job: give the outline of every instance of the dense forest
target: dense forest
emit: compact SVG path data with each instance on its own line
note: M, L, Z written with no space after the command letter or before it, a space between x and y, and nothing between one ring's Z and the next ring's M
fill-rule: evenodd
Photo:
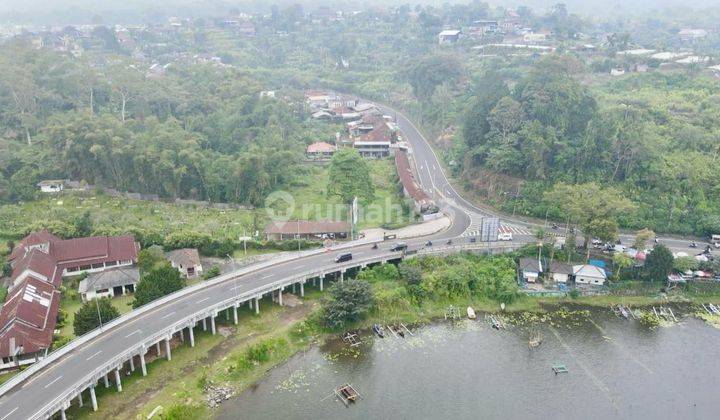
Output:
M107 57L101 64L72 60L55 53L31 48L23 43L12 43L1 48L0 56L0 200L13 201L34 197L35 183L43 179L65 178L128 191L158 194L163 197L208 199L217 202L259 204L269 192L292 181L306 144L320 135L331 135L326 127L308 122L301 108L295 109L287 101L259 97L263 86L250 76L231 68L179 63L169 66L164 78L150 78L124 57ZM299 98L294 103L300 108L303 101Z
M564 219L560 203L545 198L544 193L560 183L571 184L595 183L608 187L613 186L635 203L636 209L621 220L622 225L633 228L647 227L659 231L706 234L720 230L720 169L716 163L720 142L720 83L716 80L685 73L640 75L589 88L578 81L584 70L583 64L567 57L549 57L539 61L523 76L511 82L490 71L475 86L476 92L464 118L459 149L468 151L462 165L465 179L478 179L478 174L505 174L508 186L516 179L526 180L501 203L507 210L542 217L549 213L552 218Z

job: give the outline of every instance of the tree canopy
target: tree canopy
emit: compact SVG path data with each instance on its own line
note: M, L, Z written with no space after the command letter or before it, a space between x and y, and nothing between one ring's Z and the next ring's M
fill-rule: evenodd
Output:
M97 298L86 302L76 311L73 321L74 334L78 336L82 335L100 326L102 320L103 325L120 315L118 310L112 304L110 298Z
M336 152L331 160L329 174L327 189L327 194L331 196L338 196L344 204L350 204L353 200L355 196L364 201L370 201L374 195L374 189L368 165L356 149L349 148L343 148Z
M154 267L148 272L142 275L136 287L134 297L133 308L137 308L145 304L174 292L181 289L185 286L185 279L181 277L180 272L168 263L164 263Z

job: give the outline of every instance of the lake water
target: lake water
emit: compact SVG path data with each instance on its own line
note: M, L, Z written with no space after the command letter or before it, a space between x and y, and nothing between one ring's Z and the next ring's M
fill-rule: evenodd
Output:
M223 419L472 419L484 418L521 419L535 418L556 419L720 419L720 331L692 317L683 318L679 324L650 330L631 320L623 320L601 310L536 322L520 322L498 332L482 320L443 322L413 329L414 336L377 338L365 333L363 346L352 348L338 340L322 348L315 347L273 370L252 389L223 404L216 417ZM347 407L331 396L334 387L351 382L362 396L360 401ZM533 351L528 348L528 339L539 334L543 343ZM570 372L554 375L551 367L563 363Z

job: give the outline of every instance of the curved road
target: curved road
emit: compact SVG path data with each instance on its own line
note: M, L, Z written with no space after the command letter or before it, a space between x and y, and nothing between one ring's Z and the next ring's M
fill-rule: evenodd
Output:
M305 270L328 268L329 273L335 265L334 258L341 253L351 252L357 260L377 255L398 256L389 251L391 244L382 242L376 250L365 244L279 263L196 291L188 295L179 297L124 323L106 331L91 341L62 357L4 395L0 396L0 420L21 420L32 418L64 391L81 381L84 376L95 369L108 364L115 356L131 349L133 345L172 325L175 321L191 315L207 307L211 304L294 275ZM491 215L487 211L477 208L461 197L448 181L432 148L416 127L404 115L382 105L383 112L396 115L397 121L405 137L411 143L422 187L441 204L445 211L451 214L452 224L446 231L426 237L407 241L410 249L422 247L427 240L442 241L452 238L456 244L468 241L467 236L483 215ZM514 232L519 242L533 240L531 233ZM522 222L502 219L503 223L509 222L522 227Z
M133 345L172 325L175 321L191 315L205 308L210 304L308 270L327 268L329 272L335 266L334 257L341 253L351 252L356 260L375 255L399 255L389 251L390 243L381 243L376 251L367 244L279 263L199 290L188 295L179 297L122 324L108 330L41 370L0 398L0 420L28 419L33 417L63 392L79 382L90 372L111 362L115 356L131 349ZM404 116L398 115L400 125L414 149L417 160L422 161L426 170L421 172L420 183L430 192L447 197L444 208L452 215L453 224L446 231L423 238L407 241L410 249L422 247L427 240L443 241L451 237L457 244L468 240L459 238L472 223L472 208L450 187L432 150L421 134Z

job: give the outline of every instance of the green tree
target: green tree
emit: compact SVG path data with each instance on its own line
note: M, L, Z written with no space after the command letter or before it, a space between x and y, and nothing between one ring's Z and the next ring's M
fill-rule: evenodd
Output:
M627 254L620 252L613 254L613 264L615 271L615 281L618 281L620 279L622 270L626 268L631 266L633 261Z
M644 266L644 271L647 279L651 281L665 281L673 268L674 262L674 258L672 253L669 248L662 244L657 244L647 257Z
M628 199L624 197L620 191L614 188L603 188L595 183L577 184L573 185L560 183L551 190L545 193L544 198L548 205L554 205L560 208L564 216L578 222L584 236L584 246L589 257L589 242L594 237L610 242L616 240L619 230L617 218L622 215L626 215L635 209L635 205Z
M335 329L344 327L347 323L356 321L366 314L372 306L374 298L372 288L368 282L361 280L349 280L335 284L323 300L323 319L325 324L328 328Z
M373 199L374 195L374 189L370 172L367 162L363 159L357 150L350 148L344 148L336 152L331 160L328 179L327 192L328 196L338 196L344 204L351 204L355 196L364 201L369 201Z
M151 269L148 273L142 275L140 280L137 285L134 296L133 308L137 308L152 301L167 295L181 289L185 286L185 280L181 276L178 270L174 268L168 263L164 263Z
M137 263L139 270L141 274L149 273L154 268L164 263L165 259L162 247L155 245L149 247L141 250L138 255L138 263Z
M101 320L103 325L120 315L118 310L112 304L110 298L99 298L85 302L76 312L73 322L74 335L80 336L100 326Z
M674 259L673 264L673 270L683 273L688 271L692 271L697 269L699 265L698 261L692 257L689 256L685 257L679 257Z
M89 211L85 211L82 215L77 218L74 223L76 231L78 235L83 237L90 236L93 231L93 221L91 215Z
M637 250L642 251L645 249L647 242L651 240L655 237L655 233L651 230L646 228L640 230L636 232L635 241L634 239L633 247Z

